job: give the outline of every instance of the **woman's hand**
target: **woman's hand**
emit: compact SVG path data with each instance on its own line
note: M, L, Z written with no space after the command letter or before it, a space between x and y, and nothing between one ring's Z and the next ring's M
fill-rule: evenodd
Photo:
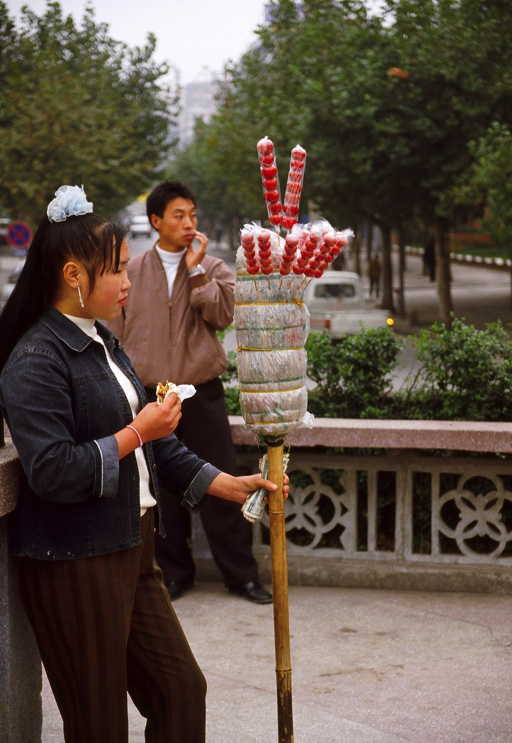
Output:
M235 477L226 473L220 473L211 483L207 490L208 494L241 504L245 503L247 497L257 490L263 488L270 492L275 491L278 487L269 480L263 478L258 474ZM285 474L283 482L283 494L286 499L289 492L289 478Z
M162 404L152 403L147 404L135 418L133 421L133 425L139 432L144 443L167 436L175 431L181 417L181 401L175 393L172 393L167 396Z

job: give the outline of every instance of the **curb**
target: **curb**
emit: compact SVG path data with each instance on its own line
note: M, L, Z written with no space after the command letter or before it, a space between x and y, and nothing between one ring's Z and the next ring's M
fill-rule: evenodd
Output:
M494 268L501 270L512 268L512 259L507 259L500 257L486 257L454 252L450 253L450 259L456 263L462 263L470 265L482 266ZM408 255L423 256L423 248L410 246L406 246L406 254Z

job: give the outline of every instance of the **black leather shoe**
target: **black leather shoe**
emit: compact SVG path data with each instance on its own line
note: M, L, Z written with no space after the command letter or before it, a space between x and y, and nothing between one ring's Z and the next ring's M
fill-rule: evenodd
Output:
M272 603L272 594L265 589L256 581L250 581L242 586L232 586L228 587L229 592L239 595L254 603L261 604L267 604Z
M171 600L175 600L179 598L192 588L194 584L193 580L186 580L182 581L176 580L170 580L166 585Z

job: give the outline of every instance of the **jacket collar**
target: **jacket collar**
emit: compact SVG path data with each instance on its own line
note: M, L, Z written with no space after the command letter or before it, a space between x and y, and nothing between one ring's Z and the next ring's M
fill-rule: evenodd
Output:
M72 350L78 352L84 351L94 340L85 333L73 322L66 317L60 312L54 308L49 308L42 317L41 322L58 338ZM103 339L109 351L119 344L114 335L102 324L96 321L96 325L98 332Z

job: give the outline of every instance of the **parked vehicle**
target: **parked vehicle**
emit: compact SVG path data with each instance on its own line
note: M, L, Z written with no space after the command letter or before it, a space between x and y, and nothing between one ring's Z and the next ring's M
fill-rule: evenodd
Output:
M0 245L8 245L7 235L7 231L8 227L11 222L11 219L7 217L0 217Z
M326 271L322 277L313 280L306 289L304 295L304 301L310 312L311 330L327 330L333 338L340 338L367 328L394 327L394 319L388 311L370 306L364 296L360 276L356 273L345 271Z
M141 236L151 238L152 228L146 215L139 215L131 217L129 229L131 237L136 238Z

